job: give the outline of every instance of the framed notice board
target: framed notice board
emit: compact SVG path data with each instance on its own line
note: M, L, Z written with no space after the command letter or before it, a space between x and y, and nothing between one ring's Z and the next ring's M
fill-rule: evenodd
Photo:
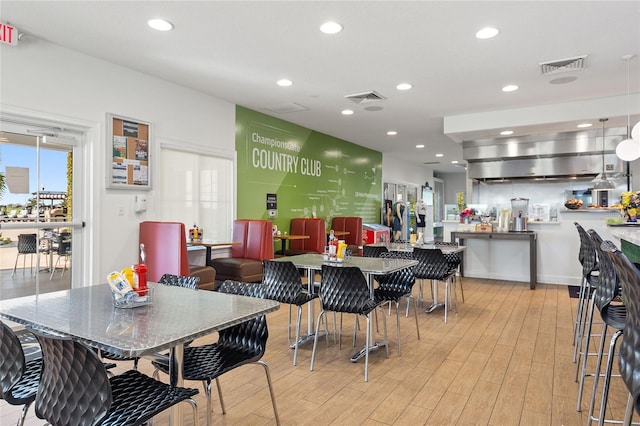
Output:
M107 188L147 190L151 189L151 165L150 161L151 141L151 123L139 120L107 113L107 157L108 161Z

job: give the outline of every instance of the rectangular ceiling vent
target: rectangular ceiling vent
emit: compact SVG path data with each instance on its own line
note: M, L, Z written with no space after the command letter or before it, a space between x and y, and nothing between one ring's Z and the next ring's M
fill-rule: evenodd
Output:
M440 164L440 162L438 161L432 161L428 162L424 162L423 164L427 165L431 165Z
M548 75L566 72L583 70L586 66L586 59L588 55L584 55L580 56L574 57L564 59L544 62L539 63L542 75Z
M357 93L353 94L345 95L345 98L349 99L355 103L360 104L373 102L377 102L385 100L386 98L375 91L367 91L369 92Z
M266 110L280 114L283 114L308 110L308 108L303 106L296 103L285 103L287 104L272 105L264 107Z

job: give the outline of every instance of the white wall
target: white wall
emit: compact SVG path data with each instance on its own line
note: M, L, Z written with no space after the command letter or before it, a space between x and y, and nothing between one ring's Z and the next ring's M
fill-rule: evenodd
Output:
M106 112L151 122L156 146L162 140L197 148L202 146L219 151L234 153L235 149L235 105L200 93L30 37L16 47L0 45L0 107L2 111L24 110L28 115L57 117L62 122L67 118L72 122L80 121L90 123L83 162L87 172L83 180L86 192L82 218L86 223L82 238L86 243L84 265L96 265L86 270L82 283L104 282L108 272L136 262L137 258L138 224L144 220L156 220L157 193L155 189L147 193L148 212L139 214L133 213L133 196L145 191L109 190L105 189L106 151ZM120 207L125 213L119 216ZM158 165L152 158L152 166Z
M457 192L466 192L467 179L466 178L466 172L459 173L440 173L436 176L444 181L444 204L457 204Z
M411 164L392 156L393 155L383 153L382 172L382 176L383 182L396 183L406 183L413 184L419 188L428 181L432 187L433 185L433 170L429 167L416 164Z

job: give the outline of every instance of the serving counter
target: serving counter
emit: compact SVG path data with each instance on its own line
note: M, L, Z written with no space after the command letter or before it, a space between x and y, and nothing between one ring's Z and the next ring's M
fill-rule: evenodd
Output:
M516 232L459 232L455 231L451 233L451 242L457 239L460 245L468 245L465 242L466 239L480 239L490 243L494 241L503 240L528 241L529 273L529 283L532 290L536 288L537 274L537 235L534 231ZM464 259L460 266L461 268L461 274L464 275Z

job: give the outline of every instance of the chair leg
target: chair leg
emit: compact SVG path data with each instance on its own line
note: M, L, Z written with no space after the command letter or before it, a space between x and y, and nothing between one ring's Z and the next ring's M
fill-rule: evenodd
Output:
M13 271L11 277L14 277L16 271L18 260L20 256L20 253L18 253L16 257L16 259L14 265Z
M366 327L365 350L365 365L364 378L365 382L368 382L368 372L369 352L370 344L371 322L371 311L369 314L365 315L366 319Z
M588 327L586 333L586 340L585 345L586 351L581 364L578 359L576 370L576 374L575 381L579 381L576 411L580 412L584 386L585 377L588 376L587 372L588 352L591 342L593 311L594 311L593 306L590 306L588 320ZM597 386L600 369L601 360L604 347L604 341L607 326L603 322L603 327L599 347L594 376L594 392L592 393L589 412L591 416L595 398L595 390Z
M220 403L221 407L222 414L226 414L226 410L223 398L220 382L218 377L215 378L215 379Z
M444 320L445 324L446 324L448 320L449 300L449 280L446 280L445 283L444 305Z
M398 351L398 355L401 356L401 338L400 327L399 306L399 301L396 301L396 315L397 329Z
M203 380L203 386L205 394L206 400L206 424L207 426L211 426L212 424L212 413L211 390L211 380Z
M576 342L576 346L574 348L574 357L576 364L575 382L577 382L579 378L579 374L582 355L586 359L588 356L590 337L590 331L592 327L594 311L595 311L595 297L589 300L586 314L584 318L585 326L584 331L580 332L580 340ZM586 346L583 354L583 345ZM584 363L586 367L586 360ZM583 368L583 375L585 371ZM582 342L586 339L585 343Z
M320 321L321 321L324 314L325 314L324 310L322 310L319 315L317 320L313 346L311 359L310 366L310 371L314 371L313 370L315 359L317 344L320 325ZM327 346L328 344L328 334L327 336Z
M272 402L276 423L276 425L280 426L280 421L277 409L275 397L272 384L270 373L268 365L264 362L260 360L261 361L256 361L256 364L262 365L265 371L266 376L269 390Z
M603 389L601 399L601 403L599 416L598 423L599 426L603 426L605 422L606 409L608 397L610 378L611 380L612 369L614 358L615 346L619 337L622 335L622 330L618 330L611 339L608 355L606 368L603 383ZM592 421L589 419L589 423Z
M288 345L290 345L291 333L291 323L292 311L292 307L293 306L289 305L289 309L288 324L288 332L287 336L288 340Z
M297 364L297 360L299 345L299 338L301 322L302 312L302 307L298 305L297 310L296 330L295 335L294 350L294 354L293 365L296 366Z
M21 415L18 421L17 425L19 426L23 426L25 421L26 415L30 406L31 406L32 402L27 402L23 407L21 411Z
M191 398L190 398L183 401L190 404L192 408L192 411L194 419L194 426L199 426L199 418L198 414L197 403Z
M414 313L416 325L416 329L417 335L418 340L420 340L420 336L418 318L418 312L417 300L414 299ZM412 299L414 298L410 295L408 299Z
M460 273L460 267L458 267L458 269L456 273L456 281L457 281L459 277L460 283L460 285L461 295L463 303L465 303L465 301L463 285L462 275Z

